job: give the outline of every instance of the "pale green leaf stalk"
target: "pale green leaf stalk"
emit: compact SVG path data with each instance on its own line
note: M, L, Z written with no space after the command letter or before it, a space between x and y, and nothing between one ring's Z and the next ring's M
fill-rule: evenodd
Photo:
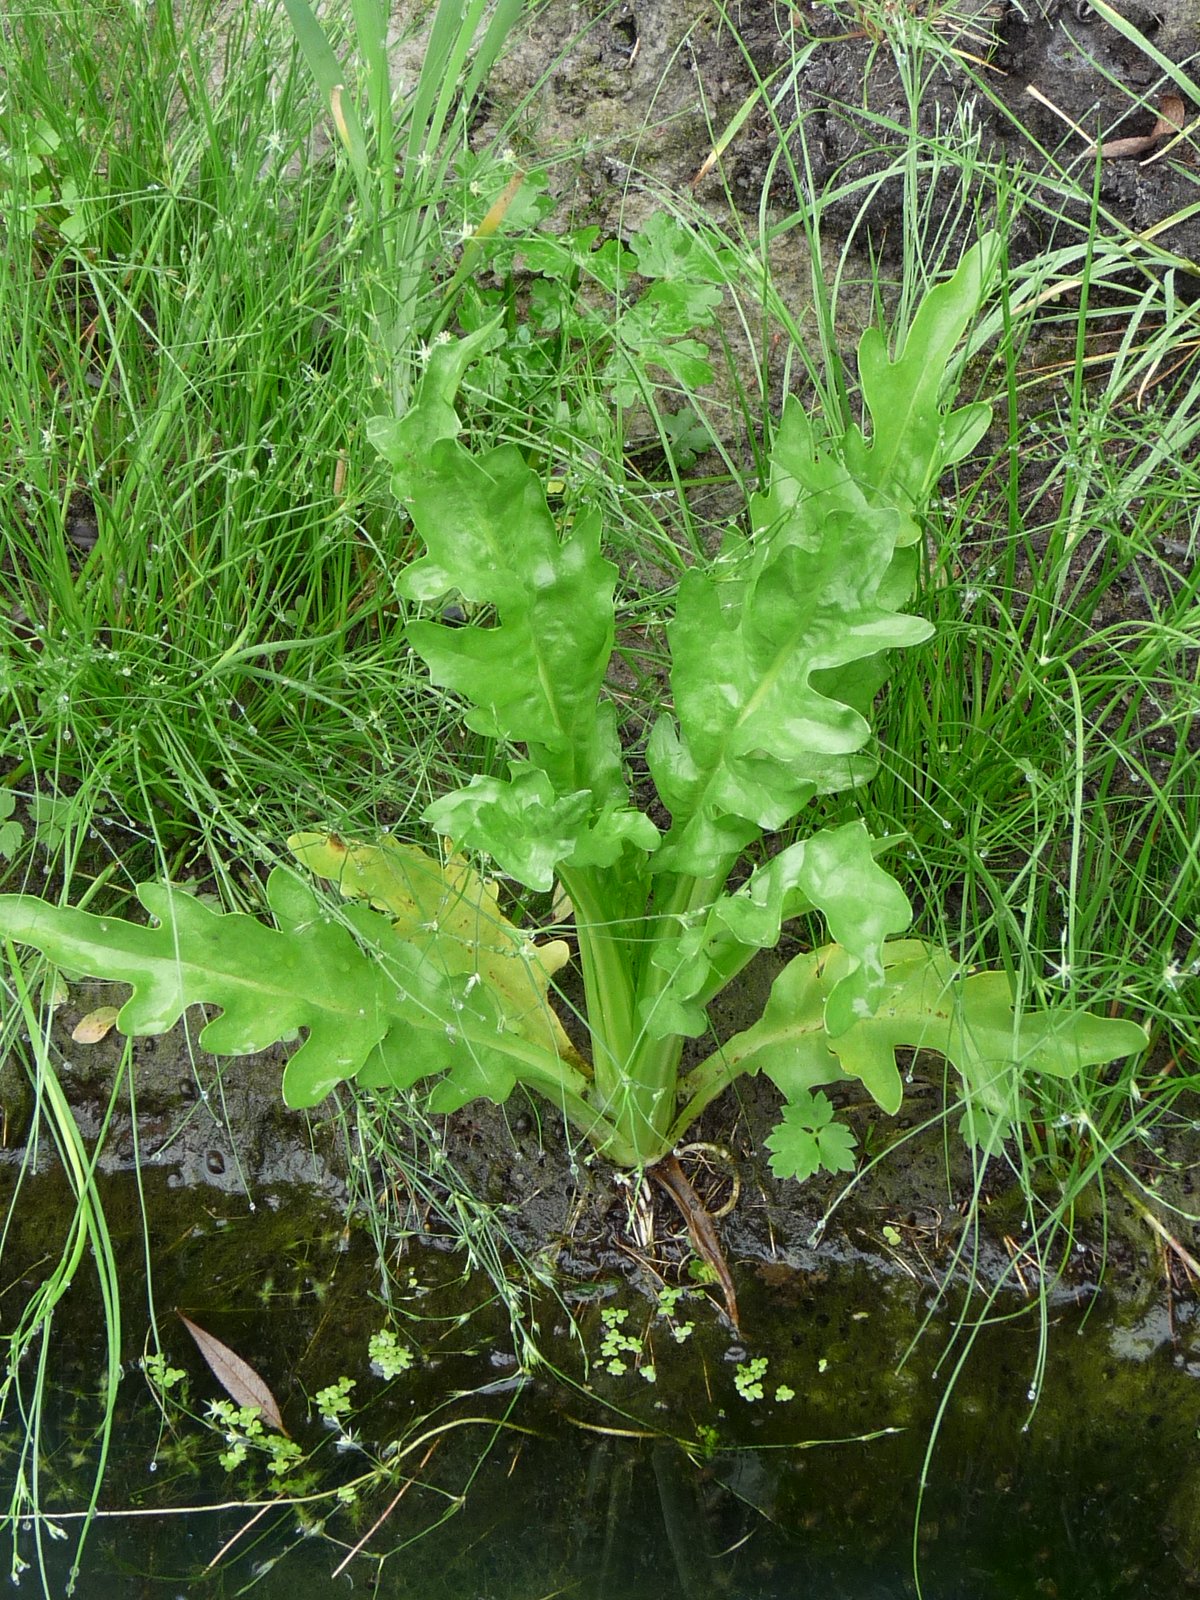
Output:
M453 594L478 621L454 628L421 616L407 632L433 683L461 700L466 724L512 752L506 775L477 778L428 807L426 822L453 847L439 858L404 845L348 845L325 833L291 840L298 862L337 885L348 903L335 921L298 877L278 868L267 883L275 930L242 915L219 916L179 891L145 886L138 893L161 924L150 930L17 896L0 897L0 932L68 967L134 984L117 1024L127 1032L162 1032L195 1000L225 1008L200 1037L206 1049L237 1054L308 1031L284 1073L288 1104L310 1106L347 1078L379 1094L424 1085L431 1110L448 1111L479 1095L501 1102L518 1083L543 1094L606 1159L643 1168L667 1153L706 1106L741 1074L766 1073L784 1096L783 1119L768 1143L780 1176L849 1168L853 1141L816 1088L856 1079L889 1114L901 1105L898 1049L940 1051L962 1078L965 1136L990 1149L1022 1120L1030 1074L1065 1076L1145 1047L1140 1026L1063 1007L1022 1015L1002 973L960 973L948 952L909 938L910 906L861 821L818 831L763 859L732 891L726 885L747 848L795 820L813 798L866 783L874 770L869 715L891 651L926 640L930 625L901 611L913 584L920 513L935 483L987 427L987 407L947 410L943 397L958 345L986 290L996 246L985 239L921 306L896 359L869 333L859 355L870 431L830 435L789 399L773 443L770 479L714 562L685 573L670 626L670 699L648 737L647 765L671 824L661 832L630 788L615 708L604 689L614 642L615 565L605 556L601 515L581 509L560 529L536 475L513 445L474 455L460 444L454 393L492 331L434 348L412 408L370 428L424 549L398 580L409 601L436 609ZM552 1010L548 982L566 954L561 942L539 945L502 915L497 888L452 852L465 848L534 891L563 890L574 912L590 1049L578 1051ZM777 977L760 1020L682 1073L682 1043L707 1032L709 1004L800 913L821 915L831 942L792 960Z

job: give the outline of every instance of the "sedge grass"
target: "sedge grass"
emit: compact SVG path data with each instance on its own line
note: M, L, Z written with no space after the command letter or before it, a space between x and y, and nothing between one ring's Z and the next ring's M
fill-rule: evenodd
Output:
M211 89L196 39L177 40L168 8L126 16L127 35L98 39L66 28L52 74L47 20L30 16L12 43L27 71L8 74L9 106L30 117L103 84L105 122L92 133L107 166L78 175L97 229L85 250L9 223L10 268L0 283L8 467L0 482L11 537L3 575L6 685L15 712L8 750L14 785L53 777L58 793L74 791L80 813L122 812L153 837L164 858L196 818L247 817L253 798L236 792L249 765L255 794L289 795L332 769L355 776L353 806L399 805L438 746L412 693L385 573L402 560L402 530L381 512L359 437L367 385L339 336L341 257L335 224L347 196L332 164L305 180L286 176L297 141L279 130L313 118L294 74L276 75L280 39L242 21L241 70ZM73 543L72 508L82 503L88 527Z
M38 883L79 902L96 886L117 903L144 876L200 877L235 905L257 904L253 864L291 830L316 818L355 832L399 825L445 785L444 770L488 753L460 747L412 672L390 579L406 560L405 532L361 432L377 402L375 369L365 361L357 263L372 246L366 223L345 227L356 198L351 173L317 153L313 130L323 114L278 17L257 8L196 8L178 26L170 6L69 7L9 13L0 32L0 227L5 247L0 282L0 514L9 533L0 570L0 677L7 709L0 758L24 843L6 833L10 880ZM5 1053L18 1072L24 1058L36 1088L27 1149L52 1134L78 1183L79 1214L61 1259L12 1326L6 1394L24 1434L9 1525L38 1510L42 1418L53 1375L52 1310L89 1242L102 1279L110 1361L91 1503L103 1475L120 1352L120 1287L113 1280L93 1162L54 1075L47 1010L36 1015L22 968L15 966L1 1006ZM427 191L424 244L431 257L445 167ZM15 1369L37 1347L32 1379Z

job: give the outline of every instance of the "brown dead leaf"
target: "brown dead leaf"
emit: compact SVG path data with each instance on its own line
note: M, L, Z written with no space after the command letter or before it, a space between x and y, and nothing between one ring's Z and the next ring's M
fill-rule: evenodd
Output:
M1186 113L1184 102L1180 96L1173 94L1165 94L1161 97L1159 115L1155 131L1161 135L1182 130Z
M1118 159L1139 156L1148 152L1164 138L1183 129L1185 108L1182 98L1173 94L1164 94L1160 101L1159 113L1154 126L1149 134L1129 137L1108 141L1101 145L1099 153L1103 159Z
M115 1025L120 1007L105 1005L97 1008L80 1018L71 1035L73 1041L84 1044L94 1044L103 1040Z
M1099 151L1101 158L1107 160L1137 157L1151 150L1158 141L1158 136L1152 133L1147 135L1131 136L1108 141L1101 145ZM1094 148L1087 154L1094 154Z
M276 1400L264 1380L233 1350L194 1323L183 1312L178 1312L180 1319L193 1338L216 1380L238 1406L257 1408L264 1422L284 1436L288 1436Z

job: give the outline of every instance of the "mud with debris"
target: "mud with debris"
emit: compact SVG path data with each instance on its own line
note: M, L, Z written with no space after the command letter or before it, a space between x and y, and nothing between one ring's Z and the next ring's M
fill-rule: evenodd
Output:
M726 15L697 0L649 0L613 8L551 0L498 69L485 133L523 107L516 123L530 149L545 158L572 150L559 184L565 212L628 233L667 191L689 190L721 212L727 190L747 215L757 215L765 195L773 222L821 197L829 242L853 227L863 262L896 254L905 221L904 154L914 125L927 158L939 142L1046 181L1047 209L1006 220L1010 248L1018 255L1048 246L1057 236L1049 217L1062 177L1073 175L1088 190L1099 147L1098 206L1134 233L1163 228L1156 241L1186 261L1196 260L1200 220L1188 216L1162 227L1194 199L1197 177L1170 131L1194 115L1168 69L1195 50L1197 19L1187 0L1150 7L1124 0L1118 9L1146 42L1135 43L1085 0L1051 0L1026 6L1003 0L978 0L919 14L900 5L733 5ZM958 222L964 249L979 224L968 207ZM727 143L726 135L762 86L766 90ZM930 212L959 209L943 206L921 185ZM849 189L845 201L828 206L828 191ZM913 30L922 29L920 67ZM807 263L795 264L798 282L807 274Z

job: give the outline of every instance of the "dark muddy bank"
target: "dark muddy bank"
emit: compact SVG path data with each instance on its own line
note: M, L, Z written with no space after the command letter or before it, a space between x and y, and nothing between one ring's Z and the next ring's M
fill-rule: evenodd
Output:
M114 1176L139 1170L174 1189L223 1194L250 1215L280 1189L311 1194L314 1204L354 1205L386 1193L407 1237L457 1244L431 1216L429 1199L464 1187L495 1224L502 1253L543 1263L572 1286L614 1275L651 1300L663 1283L686 1283L693 1250L677 1207L653 1185L639 1188L579 1144L544 1102L518 1093L501 1109L480 1101L447 1118L434 1118L419 1139L380 1101L360 1126L352 1099L332 1097L310 1113L287 1111L279 1096L286 1049L230 1060L206 1055L194 1042L203 1020L159 1038L126 1042L114 1033L90 1046L71 1037L81 1019L125 992L117 985L77 984L55 1016L52 1059L99 1173ZM889 1119L853 1084L828 1091L858 1141L859 1173L852 1179L823 1173L803 1184L773 1177L765 1141L778 1119L778 1097L768 1084L747 1080L712 1104L681 1151L684 1168L714 1218L736 1283L773 1285L784 1299L828 1263L868 1263L935 1296L950 1290L997 1296L1012 1313L1046 1298L1056 1307L1087 1307L1098 1297L1143 1308L1182 1308L1175 1353L1189 1367L1200 1358L1185 1336L1192 1293L1181 1253L1169 1249L1126 1178L1073 1195L1068 1134L1060 1132L1064 1160L1032 1174L1032 1202L1015 1146L985 1164L962 1142L947 1104L942 1062L931 1055L911 1064L901 1114ZM1197 1251L1195 1232L1181 1217L1195 1210L1195 1132L1181 1125L1129 1144L1120 1152L1127 1177L1160 1198L1154 1217L1186 1250ZM7 1138L0 1165L15 1173L27 1159L31 1086L23 1064L13 1057L0 1084ZM775 968L764 958L713 1008L720 1037L736 1033L760 1016ZM374 1153L391 1120L387 1139L406 1168ZM56 1166L41 1130L37 1166ZM428 1174L428 1185L410 1182L411 1169Z
M493 81L496 120L528 100L520 128L542 158L564 150L576 152L558 177L567 220L603 220L620 231L632 229L663 193L687 188L721 211L726 191L750 217L762 209L773 224L820 201L827 245L836 250L850 234L863 262L896 255L916 197L905 197L905 154L914 130L919 172L942 146L949 156L1021 171L1035 202L1007 222L1010 247L1017 257L1065 240L1088 221L1074 202L1056 224L1053 215L1073 181L1091 194L1094 148L1153 131L1164 96L1181 93L1168 66L1189 60L1196 44L1196 15L1186 0L1154 6L1123 0L1118 9L1146 43L1129 38L1087 0L980 3L926 10L887 5L735 5L726 12L695 0L647 0L604 8L557 0L540 10ZM1187 261L1200 257L1200 222L1181 213L1195 197L1196 175L1183 146L1172 153L1165 137L1139 153L1121 149L1099 161L1099 211L1134 233L1155 229L1157 243ZM920 205L940 222L934 236L953 258L973 241L980 221L947 176L946 206L920 178ZM781 245L779 269L803 283L809 267ZM767 91L727 145L725 133L763 83ZM696 184L714 145L722 146L721 160Z

